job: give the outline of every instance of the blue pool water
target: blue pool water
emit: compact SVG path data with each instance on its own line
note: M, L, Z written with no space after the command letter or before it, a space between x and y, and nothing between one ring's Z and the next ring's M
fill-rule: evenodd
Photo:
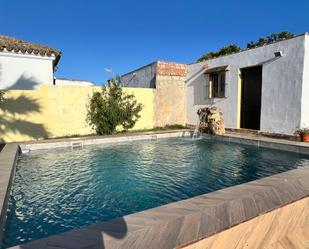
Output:
M90 224L96 222L109 220L113 218L199 195L299 167L309 162L309 157L292 153L243 145L207 140L192 140L188 138L171 138L154 141L143 141L121 144L90 147L78 150L47 151L35 152L20 156L10 198L3 242L5 247L11 246Z

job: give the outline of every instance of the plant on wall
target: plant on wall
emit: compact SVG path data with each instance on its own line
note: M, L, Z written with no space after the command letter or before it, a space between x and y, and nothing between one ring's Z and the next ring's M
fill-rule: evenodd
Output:
M247 44L247 48L253 48L266 45L271 43L287 39L291 38L295 36L293 33L287 31L283 31L279 33L274 33L266 37L267 38L263 37L259 38L257 42L252 42L252 41Z
M252 42L247 43L247 48L249 49L269 44L274 42L283 40L291 38L295 36L293 33L287 31L283 31L279 33L274 33L270 35L265 38L263 37L259 38L256 42L250 41ZM243 49L234 44L231 44L231 45L223 47L218 51L214 52L214 51L208 53L200 57L197 61L200 62L202 61L211 59L216 58L223 55L228 55L234 53L239 52Z
M106 134L110 134L115 133L118 126L121 126L125 131L133 127L137 121L140 117L139 113L142 109L142 104L138 103L134 95L123 92L123 89L120 87L121 81L119 77L117 77L109 81L109 86L103 86L101 92L95 92L92 96L88 107L87 122L95 129L97 134L101 135Z
M230 44L232 45L222 47L218 52L210 52L204 55L197 60L199 62L206 60L207 60L218 57L224 55L226 55L234 53L241 51L241 48L234 44Z

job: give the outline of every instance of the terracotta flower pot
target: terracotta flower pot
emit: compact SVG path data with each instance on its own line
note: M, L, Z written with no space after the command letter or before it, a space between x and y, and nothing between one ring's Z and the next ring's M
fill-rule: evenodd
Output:
M309 134L301 134L301 141L304 142L309 142Z

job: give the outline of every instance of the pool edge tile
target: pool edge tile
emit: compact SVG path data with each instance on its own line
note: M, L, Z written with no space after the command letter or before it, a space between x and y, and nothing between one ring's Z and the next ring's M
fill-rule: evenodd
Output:
M1 248L3 237L3 231L6 219L6 214L8 201L10 193L12 182L15 174L16 162L18 155L20 151L19 146L17 143L8 143L10 144L6 144L0 153L0 170L1 174L0 179L0 248Z

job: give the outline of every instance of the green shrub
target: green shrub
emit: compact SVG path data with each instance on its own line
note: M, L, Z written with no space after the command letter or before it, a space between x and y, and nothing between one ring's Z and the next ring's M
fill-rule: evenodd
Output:
M110 87L103 86L101 92L95 92L90 100L90 103L88 107L87 122L95 129L97 134L101 135L106 134L111 134L116 132L116 127L121 126L125 131L133 127L138 119L141 118L139 114L142 109L142 104L138 103L134 95L130 94L124 93L119 83L115 83L117 80L113 80Z

